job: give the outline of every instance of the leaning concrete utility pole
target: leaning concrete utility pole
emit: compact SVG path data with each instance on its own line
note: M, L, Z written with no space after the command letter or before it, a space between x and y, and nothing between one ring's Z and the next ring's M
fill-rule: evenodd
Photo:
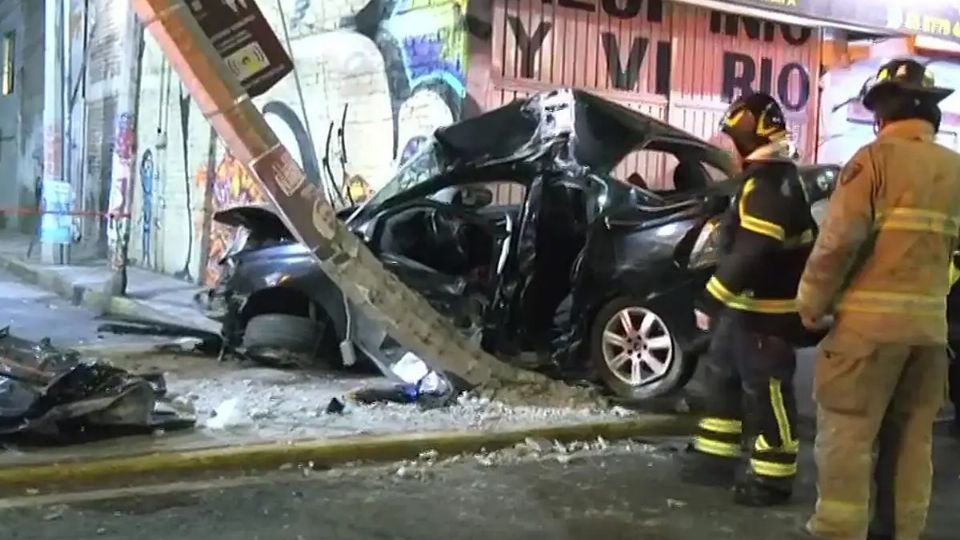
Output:
M418 294L410 290L382 265L364 244L341 223L319 189L307 180L302 169L280 142L207 36L191 10L224 9L192 0L189 7L183 0L131 0L147 31L153 36L201 110L236 158L245 164L279 211L295 236L315 254L323 270L340 288L349 299L370 317L383 325L392 337L437 369L456 374L475 386L492 382L534 384L557 395L580 396L580 392L537 374L517 369L494 358L469 341ZM232 63L234 70L242 70L249 64L270 65L261 54ZM243 32L233 28L217 32L235 38ZM229 2L230 9L236 11L236 6L254 4L253 0ZM247 30L247 36L264 29ZM254 38L250 46L258 45Z

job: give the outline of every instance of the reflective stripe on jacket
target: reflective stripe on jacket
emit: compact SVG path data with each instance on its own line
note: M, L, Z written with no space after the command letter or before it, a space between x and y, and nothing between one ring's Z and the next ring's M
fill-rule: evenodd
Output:
M934 142L934 127L926 121L913 119L891 123L884 127L877 139L857 152L844 169L800 284L798 292L798 308L804 316L819 317L836 310L839 324L855 326L862 335L877 342L919 344L946 342L946 297L951 285L950 266L960 233L960 155Z
M717 269L708 283L701 307L708 312L716 311L720 306L747 313L746 323L754 330L763 334L776 335L792 341L804 335L800 324L795 299L799 280L814 240L816 229L795 163L783 159L750 163L749 168L751 172L734 201L723 230L724 240Z

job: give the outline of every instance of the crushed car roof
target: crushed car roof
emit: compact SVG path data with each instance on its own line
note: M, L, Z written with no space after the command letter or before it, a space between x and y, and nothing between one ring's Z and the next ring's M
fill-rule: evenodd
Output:
M536 94L496 109L439 129L435 133L437 139L452 156L467 162L495 160L532 155L560 140L568 140L569 156L582 165L599 169L610 169L639 145L651 139L667 140L698 147L722 160L724 151L683 130L640 112L582 90L561 89Z

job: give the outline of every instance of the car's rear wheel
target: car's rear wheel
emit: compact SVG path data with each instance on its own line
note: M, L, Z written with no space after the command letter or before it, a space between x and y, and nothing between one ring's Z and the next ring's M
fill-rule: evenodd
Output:
M662 396L679 388L683 383L686 368L683 354L664 318L642 302L631 297L618 297L607 303L598 313L592 325L590 339L590 355L595 371L609 389L619 397L631 400L640 400Z
M244 331L243 346L247 348L264 347L283 349L296 353L313 353L317 351L325 326L322 322L318 322L305 317L279 313L266 313L254 316L249 321Z

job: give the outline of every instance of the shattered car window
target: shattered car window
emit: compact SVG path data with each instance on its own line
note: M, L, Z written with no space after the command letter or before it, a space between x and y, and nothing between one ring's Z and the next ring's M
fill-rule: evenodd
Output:
M620 162L615 170L614 176L633 186L652 191L673 191L673 172L678 162L675 156L666 152L641 148L633 151Z
M412 158L398 170L394 177L383 186L362 208L378 206L396 195L428 181L441 173L444 164L438 144L434 141L430 141Z

